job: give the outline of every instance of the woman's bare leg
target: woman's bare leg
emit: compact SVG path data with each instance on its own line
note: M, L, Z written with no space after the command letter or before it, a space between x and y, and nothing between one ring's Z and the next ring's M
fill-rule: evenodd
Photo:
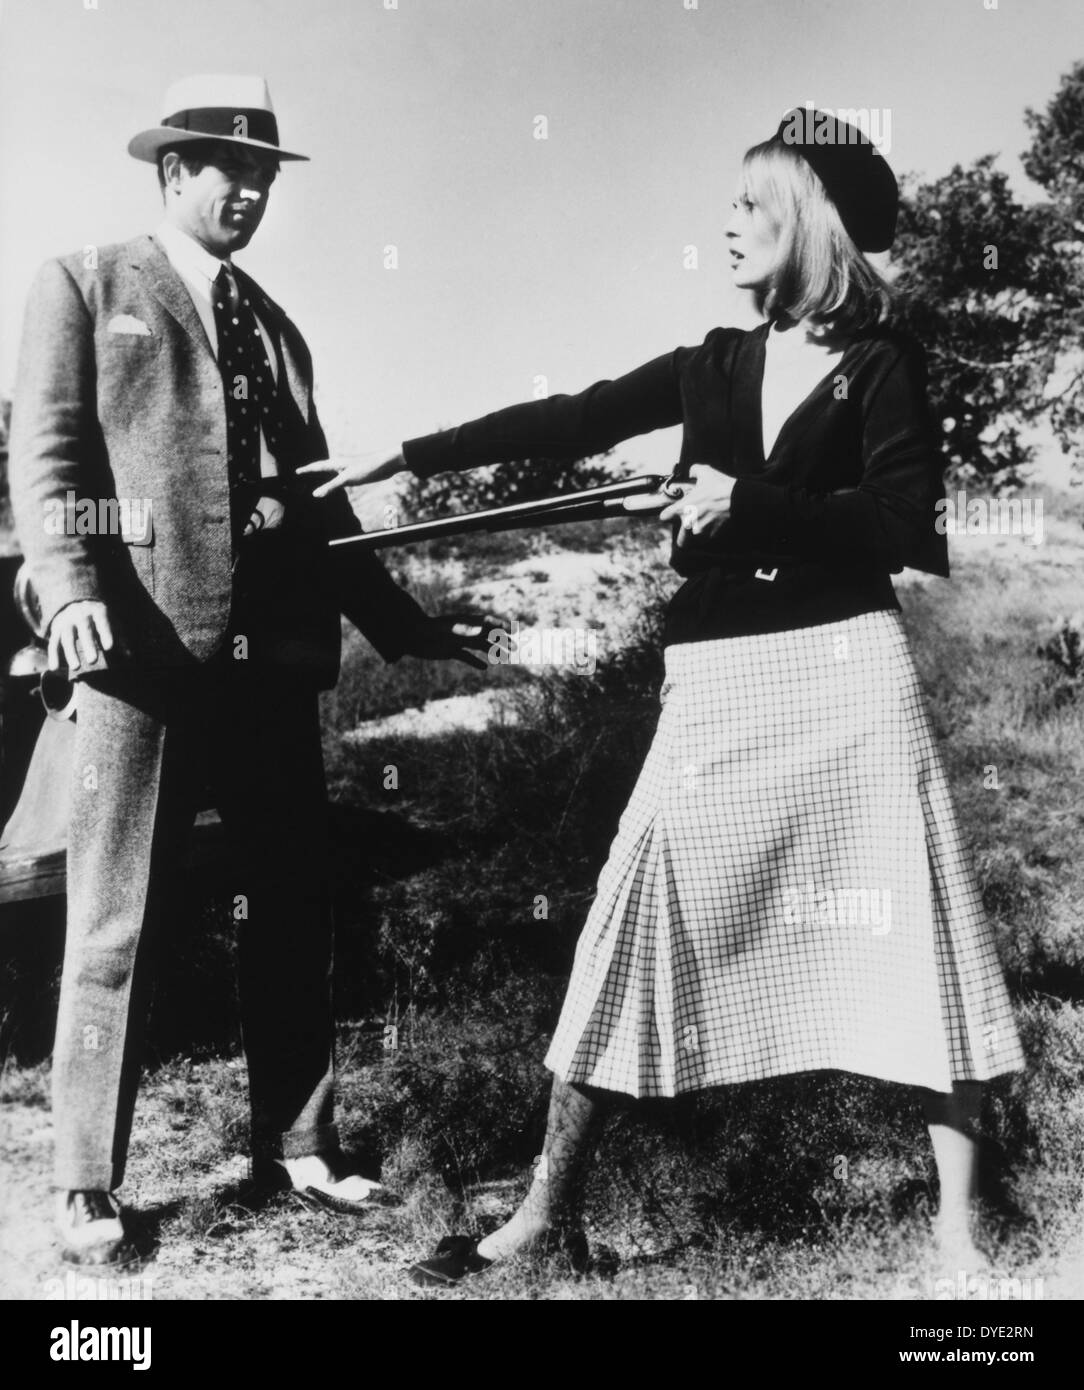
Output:
M486 1259L496 1260L509 1257L568 1219L576 1203L582 1167L599 1105L597 1094L568 1084L555 1077L550 1100L545 1141L530 1190L518 1209L506 1224L479 1243L478 1254Z
M971 1229L971 1217L977 1167L977 1147L981 1101L981 1084L976 1082L956 1082L951 1093L923 1091L924 1112L933 1146L940 1187L940 1205L934 1226L943 1254L980 1257L974 1247Z

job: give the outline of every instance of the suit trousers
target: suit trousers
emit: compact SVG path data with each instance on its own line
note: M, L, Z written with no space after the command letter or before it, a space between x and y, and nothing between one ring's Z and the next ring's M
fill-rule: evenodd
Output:
M55 1185L65 1189L111 1190L122 1182L138 1082L156 932L164 898L178 882L177 870L195 813L208 789L220 813L230 847L229 889L237 928L241 1025L249 1076L253 1151L257 1156L290 1157L336 1150L339 1141L333 1120L332 928L328 879L327 803L316 692L282 675L254 672L246 661L234 661L228 648L205 664L180 673L106 673L79 684L68 863L68 922L52 1078L56 1144Z

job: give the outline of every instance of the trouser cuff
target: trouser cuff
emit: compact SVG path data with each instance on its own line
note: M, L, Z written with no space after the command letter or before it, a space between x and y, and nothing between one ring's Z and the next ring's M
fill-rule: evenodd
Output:
M252 1151L254 1159L292 1159L318 1154L328 1154L338 1152L340 1145L339 1132L336 1124L332 1123L303 1130L294 1130L278 1136L253 1137Z
M97 1191L110 1193L120 1186L121 1179L116 1177L115 1170L110 1167L85 1167L65 1166L56 1168L54 1172L53 1185L54 1189L67 1192L82 1191Z

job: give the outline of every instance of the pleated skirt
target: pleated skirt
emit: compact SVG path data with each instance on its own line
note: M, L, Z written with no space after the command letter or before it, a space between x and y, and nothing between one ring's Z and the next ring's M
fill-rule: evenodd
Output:
M943 766L899 613L885 610L801 630L669 646L657 732L598 883L546 1065L564 1080L639 1097L657 1097L804 1071L841 1070L944 1092L957 1080L982 1080L1021 1068L1023 1057L992 933L967 861Z

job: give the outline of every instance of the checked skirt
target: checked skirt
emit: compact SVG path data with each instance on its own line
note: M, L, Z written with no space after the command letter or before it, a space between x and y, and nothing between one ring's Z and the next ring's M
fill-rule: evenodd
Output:
M669 646L658 729L598 883L597 895L578 945L567 995L545 1064L565 1081L641 1097L658 1097L797 1072L831 1068L947 1092L954 1080L981 1080L1022 1067L1022 1054L990 926L967 862L944 770L899 613L887 610L798 630Z

